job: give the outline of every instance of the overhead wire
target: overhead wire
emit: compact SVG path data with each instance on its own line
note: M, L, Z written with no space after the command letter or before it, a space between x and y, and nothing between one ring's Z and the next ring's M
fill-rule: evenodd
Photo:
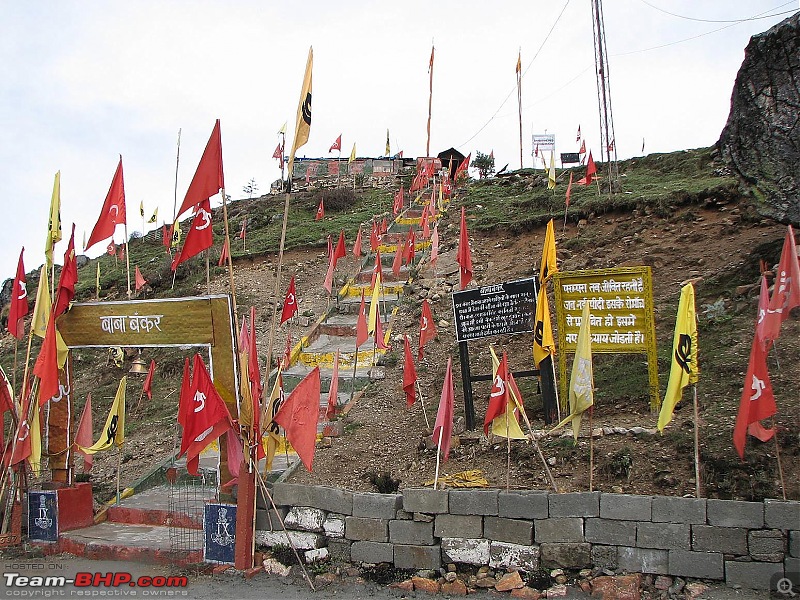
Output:
M751 17L740 19L724 20L710 19L706 19L691 17L674 13L653 4L645 0L639 0L644 4L658 11L674 17L692 21L710 23L738 23L763 19L790 13L795 11L787 11L780 13L767 15L764 13ZM764 12L778 10L790 4L794 4L794 0L791 0Z

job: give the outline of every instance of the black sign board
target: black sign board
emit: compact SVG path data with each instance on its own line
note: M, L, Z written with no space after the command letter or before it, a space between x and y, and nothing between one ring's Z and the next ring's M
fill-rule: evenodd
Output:
M579 153L560 153L560 157L562 165L565 164L576 164L580 162L580 157Z
M31 540L53 542L58 541L58 519L57 496L56 491L28 491L28 535Z
M491 336L533 332L535 318L538 283L535 277L452 293L455 322L456 337L459 343Z
M236 505L230 504L224 504L206 503L204 509L204 560L207 562L233 564L235 560Z

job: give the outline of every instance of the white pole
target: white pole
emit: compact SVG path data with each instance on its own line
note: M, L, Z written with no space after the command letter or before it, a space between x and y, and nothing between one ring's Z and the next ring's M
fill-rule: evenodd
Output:
M437 448L435 473L434 490L437 489L440 465L440 453L443 434L443 427L441 427L439 432L439 436Z

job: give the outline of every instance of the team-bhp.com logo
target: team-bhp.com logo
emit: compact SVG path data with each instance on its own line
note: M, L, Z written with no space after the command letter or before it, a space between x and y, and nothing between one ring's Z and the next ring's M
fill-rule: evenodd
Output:
M77 588L119 588L123 587L138 588L143 588L143 595L147 595L147 590L152 590L151 595L161 595L160 590L166 588L186 588L189 580L184 576L142 576L135 578L128 572L118 572L100 573L78 572L73 579L62 576L29 576L12 572L2 574L7 588L61 588L71 585ZM86 595L91 595L90 590L86 590Z

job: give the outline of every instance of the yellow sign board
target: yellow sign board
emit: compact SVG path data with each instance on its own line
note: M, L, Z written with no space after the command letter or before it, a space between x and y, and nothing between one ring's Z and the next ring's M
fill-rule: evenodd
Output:
M588 303L590 309L591 347L593 353L644 353L648 355L648 367L652 410L657 410L659 406L657 360L651 271L648 266L559 272L553 275L558 328L560 383L561 398L566 398L567 383L566 372L566 353L575 351L584 305Z

